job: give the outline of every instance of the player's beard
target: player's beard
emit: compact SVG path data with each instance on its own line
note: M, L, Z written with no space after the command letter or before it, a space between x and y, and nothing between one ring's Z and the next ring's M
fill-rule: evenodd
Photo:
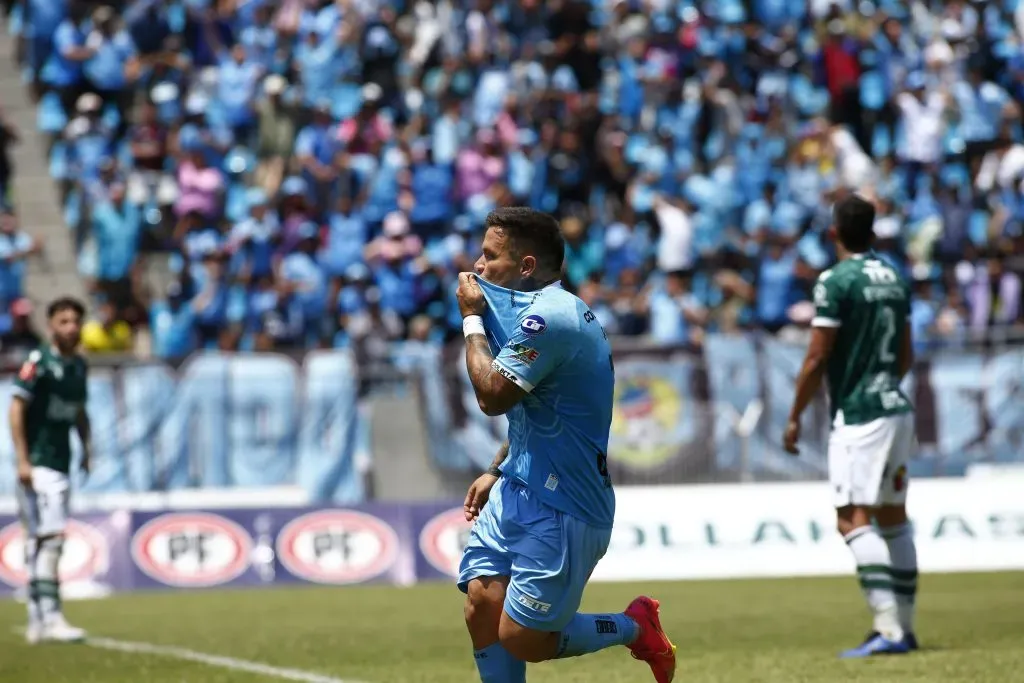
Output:
M68 355L75 352L79 345L81 336L79 332L74 334L62 335L54 335L54 342L58 349L62 355Z

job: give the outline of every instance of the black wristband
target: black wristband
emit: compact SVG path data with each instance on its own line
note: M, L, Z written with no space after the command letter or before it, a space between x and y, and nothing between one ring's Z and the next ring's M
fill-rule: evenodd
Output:
M497 466L492 466L488 468L487 473L497 478L501 478L502 474L501 469Z

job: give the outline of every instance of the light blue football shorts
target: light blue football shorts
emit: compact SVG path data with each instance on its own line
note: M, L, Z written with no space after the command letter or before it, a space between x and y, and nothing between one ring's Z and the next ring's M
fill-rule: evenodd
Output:
M595 567L607 550L612 530L595 528L568 514L558 511L539 501L537 496L518 481L503 478L493 487L488 501L473 527L460 564L459 587L465 593L471 579L488 576L509 576L510 581L503 609L519 624L537 630L555 632L563 630L578 610L584 589Z

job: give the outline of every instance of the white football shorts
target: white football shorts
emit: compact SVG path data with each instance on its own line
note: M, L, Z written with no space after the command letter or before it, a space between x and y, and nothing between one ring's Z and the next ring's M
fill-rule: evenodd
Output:
M19 484L17 488L17 497L20 517L27 536L37 538L45 537L64 533L67 524L70 487L68 474L44 467L32 467L32 489L27 489Z
M841 410L836 416L828 445L828 459L829 479L836 508L852 505L871 507L905 504L909 479L907 466L915 444L914 425L914 413L910 412L881 418L863 424L846 425Z

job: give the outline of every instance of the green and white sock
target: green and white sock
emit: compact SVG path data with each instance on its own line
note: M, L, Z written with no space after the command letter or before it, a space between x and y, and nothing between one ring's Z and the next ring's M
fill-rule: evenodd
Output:
M39 540L35 558L35 566L34 587L38 601L40 616L44 623L49 621L61 613L60 591L58 573L58 567L63 545L63 536L50 536Z
M881 534L887 543L892 563L893 587L897 602L900 622L903 631L914 632L915 603L918 583L918 572L917 557L912 525L908 522L894 527L881 528Z
M27 537L24 546L24 564L27 576L26 595L26 604L29 626L34 626L42 623L42 619L36 582L36 563L37 543L35 537Z
M900 625L898 608L894 590L891 561L887 544L874 527L866 526L855 529L843 537L856 560L858 579L867 602L874 616L874 629L890 640L898 641L902 639L904 634Z

